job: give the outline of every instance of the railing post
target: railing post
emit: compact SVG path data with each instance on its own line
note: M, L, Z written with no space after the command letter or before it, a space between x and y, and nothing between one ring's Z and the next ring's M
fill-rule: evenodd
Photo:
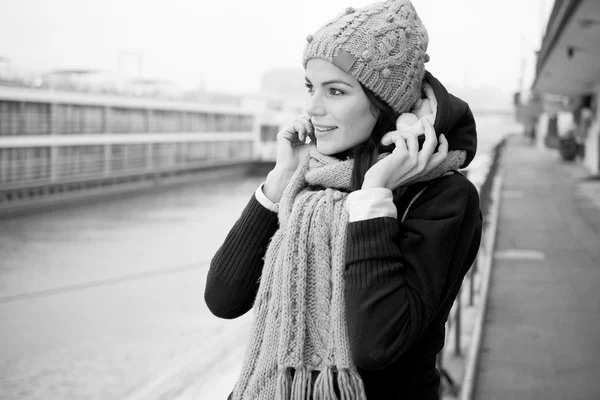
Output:
M103 147L103 164L102 173L104 177L110 176L112 172L112 144L104 144ZM102 133L106 134L114 131L114 126L111 119L112 115L112 108L109 106L103 106L103 114Z
M153 132L155 130L153 124L153 113L152 109L146 109L145 116L145 130L148 134L149 133Z
M151 142L146 144L146 158L145 162L146 170L151 172L154 168L153 162L154 158L154 144L155 143Z
M55 145L51 145L49 148L50 153L49 155L50 159L49 172L49 179L51 182L57 180L58 175L59 171L59 148ZM48 125L48 135L56 135L56 122L58 118L57 113L58 109L56 103L52 102L49 104Z
M461 355L461 338L460 340L461 332L461 299L462 289L459 289L458 297L457 295L455 302L456 309L454 325L455 323L455 346L454 353L457 357Z
M478 262L479 257L477 256L476 256L470 272L469 293L469 306L473 306L474 304L474 296L475 286L474 282L476 274L477 274Z

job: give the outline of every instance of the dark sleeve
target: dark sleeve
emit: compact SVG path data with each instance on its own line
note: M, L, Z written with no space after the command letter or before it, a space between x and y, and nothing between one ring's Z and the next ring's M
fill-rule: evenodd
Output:
M212 260L208 273L204 297L207 305L211 312L218 317L230 319L239 317L252 308L259 285L258 281L263 269L263 258L270 240L276 231L278 224L277 214L263 207L253 195L246 207Z
M432 320L444 296L444 284L450 268L460 268L465 259L464 255L454 254L457 247L457 239L479 244L481 224L478 194L473 185L465 177L455 174L461 178L444 177L428 187L412 206L404 222L390 217L385 217L353 222L348 225L346 280L346 309L351 349L355 364L360 368L373 370L385 368L397 360L418 338ZM453 258L460 261L453 264Z

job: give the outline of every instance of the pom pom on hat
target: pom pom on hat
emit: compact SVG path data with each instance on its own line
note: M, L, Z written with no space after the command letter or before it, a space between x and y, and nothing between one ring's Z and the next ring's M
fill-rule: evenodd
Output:
M402 130L415 124L419 121L419 119L415 114L411 113L402 113L398 118L396 122L396 127L398 130Z
M403 113L396 119L396 128L400 133L419 135L425 132L422 120L426 119L433 125L435 122L437 103L433 90L429 84L424 84L422 95L425 96L415 102L410 112Z

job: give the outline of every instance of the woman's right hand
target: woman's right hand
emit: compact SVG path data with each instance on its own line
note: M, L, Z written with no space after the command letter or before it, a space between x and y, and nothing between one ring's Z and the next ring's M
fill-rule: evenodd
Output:
M304 114L277 134L277 149L276 164L275 168L284 171L290 171L293 173L296 169L300 161L308 152L309 146L306 142L306 138L310 136L314 142L314 128L310 120L310 116Z
M263 191L266 197L274 203L278 203L282 196L284 190L298 166L300 162L307 154L311 146L305 142L308 136L314 143L314 129L309 116L305 114L298 118L293 123L282 130L277 135L277 145L276 164L274 168L268 175L265 183L263 187Z

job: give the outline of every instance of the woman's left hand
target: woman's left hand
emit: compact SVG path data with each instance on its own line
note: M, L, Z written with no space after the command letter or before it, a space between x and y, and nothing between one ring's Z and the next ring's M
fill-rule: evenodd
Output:
M397 131L387 133L382 139L383 144L395 143L395 148L392 153L372 166L365 175L362 189L378 187L383 187L392 190L418 177L427 173L438 166L447 158L448 150L448 141L442 133L439 137L439 147L436 152L438 141L433 127L429 121L422 119L426 136L422 148L419 152L418 136L413 134L407 136Z

